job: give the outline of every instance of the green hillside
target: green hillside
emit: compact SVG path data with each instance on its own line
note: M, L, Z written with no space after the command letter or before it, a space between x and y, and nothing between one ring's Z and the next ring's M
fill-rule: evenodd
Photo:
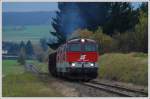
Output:
M49 32L49 31L54 30L50 27L52 26L46 25L30 25L26 26L6 26L2 28L2 37L3 41L11 41L20 42L21 40L25 41L30 40L34 42L38 42L40 39L41 38L45 38L46 36L46 38L51 36Z

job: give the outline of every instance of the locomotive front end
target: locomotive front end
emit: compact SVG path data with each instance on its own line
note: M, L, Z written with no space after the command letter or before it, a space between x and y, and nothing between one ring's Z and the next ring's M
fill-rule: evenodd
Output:
M69 65L66 71L67 71L68 75L72 77L74 77L74 76L79 78L92 79L93 79L97 77L98 64L97 63L98 59L98 55L97 48L98 48L97 44L94 40L88 39L80 39L76 40L72 40L67 43L67 53L66 60L69 64Z

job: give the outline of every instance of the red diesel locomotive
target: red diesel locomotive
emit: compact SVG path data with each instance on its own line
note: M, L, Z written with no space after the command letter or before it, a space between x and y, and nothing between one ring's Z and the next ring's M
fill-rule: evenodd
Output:
M97 77L97 73L98 65L97 63L99 54L98 53L97 49L98 47L97 43L93 40L89 39L74 39L67 41L67 42L59 47L56 52L53 53L49 55L49 69L50 73L54 76L60 76L64 77L80 79L85 80L89 80L93 79Z

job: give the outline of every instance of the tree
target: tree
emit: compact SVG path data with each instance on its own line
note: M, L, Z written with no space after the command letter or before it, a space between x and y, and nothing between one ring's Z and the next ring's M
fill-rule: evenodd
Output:
M18 60L17 61L22 65L26 64L25 63L26 53L25 52L25 48L22 47L20 50L18 57Z
M34 52L32 44L30 40L29 39L25 46L25 50L28 57L31 56L35 55L34 54Z
M49 48L48 47L47 43L46 38L41 38L40 40L40 44L43 50L45 51Z
M140 7L140 11L141 10L146 13L147 16L148 14L148 2L143 2Z
M139 22L135 27L135 31L134 38L135 41L137 46L136 46L138 50L138 51L147 52L148 52L148 8L147 4L142 4L140 11Z
M103 31L102 32L107 35L112 36L117 32L121 33L125 33L127 31L134 31L135 24L136 25L139 21L138 17L139 15L139 9L135 10L132 8L131 3L125 2L94 2L90 3L76 2L71 2L67 3L61 2L62 3L58 3L59 12L58 10L56 13L56 18L53 18L52 26L54 27L55 31L50 33L54 36L58 38L57 43L53 43L49 44L50 47L54 49L55 49L61 44L65 43L68 37L73 36L75 31L81 29L81 30L86 29L87 29L93 32L93 33L97 30L99 26L101 27ZM144 6L141 8L145 9Z
M25 48L25 45L24 41L21 41L20 46L19 44L19 49L24 48Z
M7 55L16 55L14 56L18 55L19 49L19 44L17 43L5 41L3 41L2 44L2 48L3 50L7 50Z
M134 30L130 32L128 31L121 34L122 33L115 35L114 34L114 38L118 40L119 42L119 47L121 52L131 52L135 51L142 52L146 52L147 54L148 50L148 11L147 13L148 9L147 3L143 3L139 9L138 8L139 13L138 11L139 14L138 19L139 21L138 22L133 29Z
M36 45L34 45L34 50L36 59L40 62L43 62L44 61L45 53L47 51L43 51L42 47L38 44Z
M132 30L138 22L138 12L137 10L133 10L131 6L131 3L123 2L114 2L116 3L111 3L110 12L108 15L108 20L104 26L103 28L103 32L107 34L112 36L115 32L117 32L124 33L125 31Z
M54 49L56 49L60 44L64 43L69 36L72 35L73 32L78 29L88 29L93 31L105 23L107 19L107 15L109 8L109 3L106 2L102 3L92 2L94 3L87 3L75 2L71 2L67 3L62 2L58 4L59 11L56 12L56 18L53 19L52 25L55 30L55 32L51 32L52 35L57 37L58 39L57 43L49 44L50 47Z

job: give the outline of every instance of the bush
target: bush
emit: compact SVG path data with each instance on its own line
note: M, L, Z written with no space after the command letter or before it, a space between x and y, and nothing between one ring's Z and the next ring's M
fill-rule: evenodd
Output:
M22 65L23 65L27 62L25 62L26 58L25 48L22 47L20 50L19 56L18 57L18 61L17 59L18 63L20 63Z
M98 48L100 54L108 52L116 51L118 45L117 40L116 40L109 36L103 33L101 28L100 27L94 32L90 31L86 29L83 30L79 29L74 32L71 37L73 38L74 37L83 38L87 38L95 40L98 44L99 46L99 50Z
M134 36L130 36L134 33L128 32L122 34L118 33L117 33L112 37L118 41L118 49L119 47L118 52L126 52L135 51L135 42L132 37Z
M71 38L91 38L93 34L93 32L86 29L80 30L82 29L76 29L78 30L74 31L70 37Z
M48 62L49 60L49 55L55 51L56 50L54 50L50 48L48 48L48 49L45 53L44 62Z
M146 32L135 32L139 30L137 30L134 32L126 32L122 34L118 33L112 37L117 40L118 40L118 49L119 47L118 51L121 52L134 52L132 51L141 52L146 52L147 54L148 50L148 32L144 31Z
M35 45L34 44L33 50L34 48L35 56L35 60L36 58L39 62L43 62L44 61L45 53L42 48L39 44Z
M95 31L92 37L92 39L96 40L99 46L99 52L101 53L112 52L117 50L118 43L117 40L116 40L109 36L103 33L101 28L100 27L96 30L98 31Z
M130 32L120 33L115 33L117 34L112 36L117 40L118 40L119 44L118 45L119 49L120 47L119 51L124 52L130 52L134 51L139 52L146 52L147 54L148 50L148 19L146 15L146 13L143 13L141 10L139 18L139 23L135 26L134 31Z
M148 50L148 18L147 14L142 11L141 10L139 18L139 22L135 27L135 31L133 37L133 38L136 43L137 52L138 51L146 52L147 54Z

